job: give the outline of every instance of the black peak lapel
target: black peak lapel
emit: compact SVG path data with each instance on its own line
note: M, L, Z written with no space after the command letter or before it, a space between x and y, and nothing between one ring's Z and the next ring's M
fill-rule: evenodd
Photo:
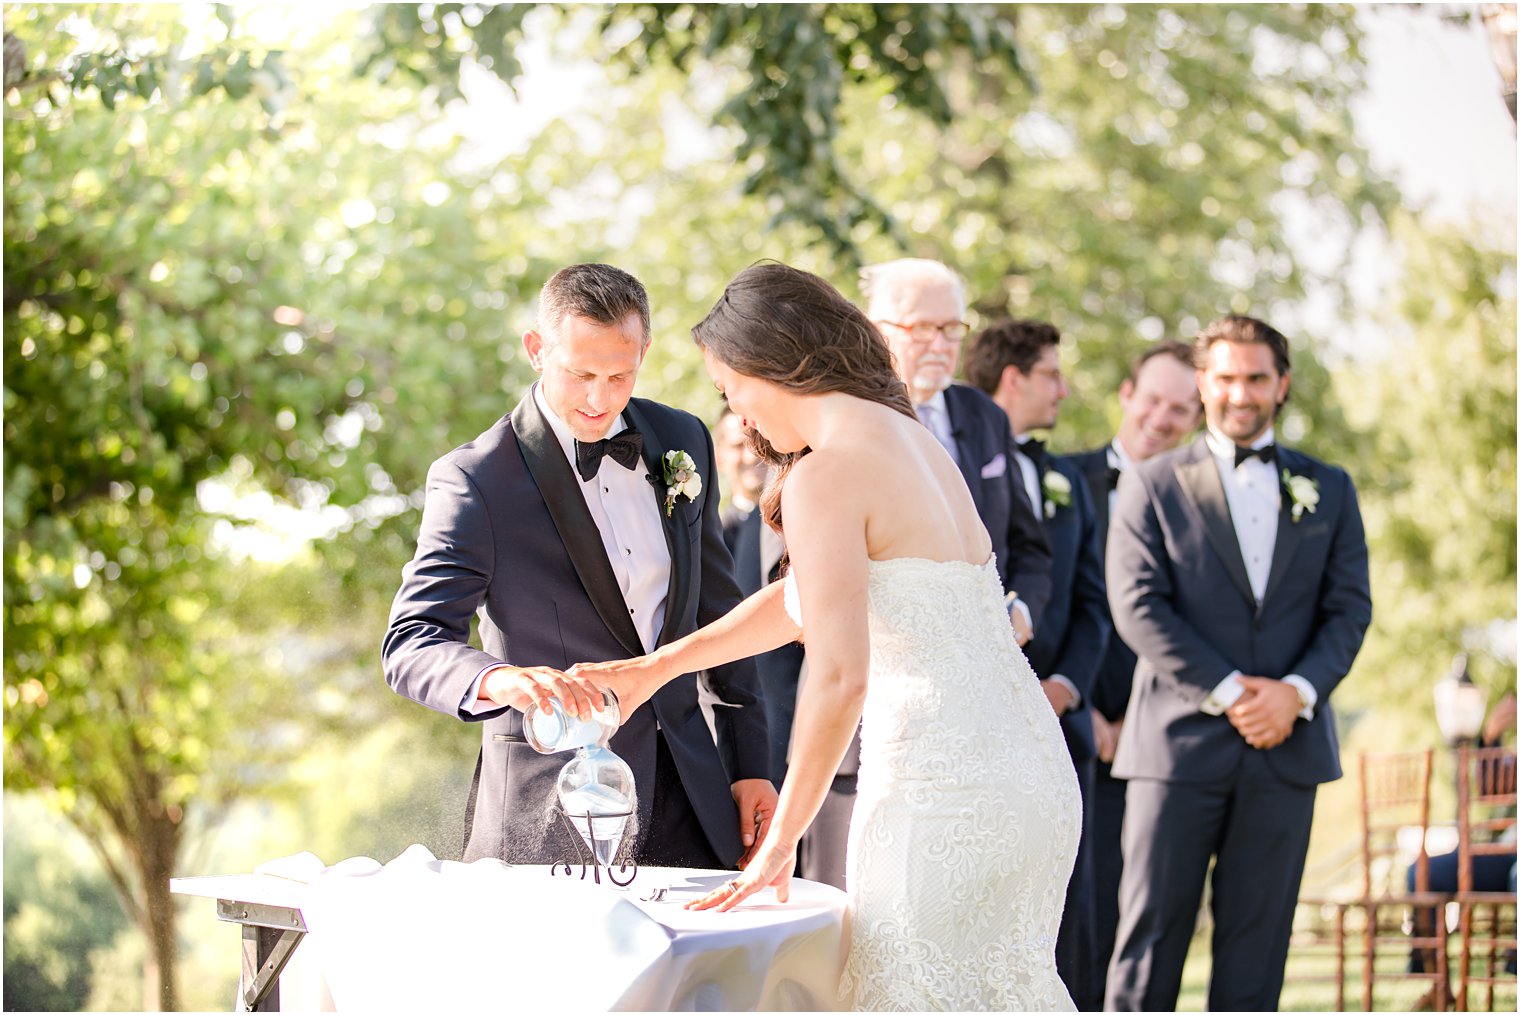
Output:
M1217 467L1205 441L1199 440L1174 466L1174 471L1183 490L1192 501L1203 519L1206 536L1224 565L1226 571L1254 609L1256 604Z
M1280 492L1280 508L1278 516L1276 539L1268 580L1262 602L1270 598L1287 573L1293 556L1302 540L1305 527L1313 516L1306 510L1296 523L1292 517L1292 502L1282 478L1283 471L1295 475L1311 475L1307 460L1303 456L1279 445L1277 467Z
M692 448L667 448L665 436L657 432L646 414L639 410L635 400L630 400L624 411L625 419L643 434L643 456L651 478L651 491L656 500L671 559L670 572L662 629L657 639L657 646L665 644L675 636L694 582L690 544L686 531L687 524L680 499L668 515L665 508L666 488L662 461L667 450L685 450L695 462L700 460ZM704 492L714 477L702 476Z
M1100 551L1104 550L1104 545L1109 527L1109 516L1110 498L1108 484L1108 456L1105 448L1092 453L1083 460L1083 471L1094 503L1100 536Z
M600 617L631 656L644 655L644 649L603 546L600 533L587 507L576 475L531 391L513 412L512 419L520 450L580 580Z

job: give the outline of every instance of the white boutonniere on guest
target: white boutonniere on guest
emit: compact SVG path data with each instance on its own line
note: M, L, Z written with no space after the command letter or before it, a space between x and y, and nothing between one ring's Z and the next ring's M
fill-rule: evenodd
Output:
M1296 524L1305 512L1315 513L1320 497L1317 481L1305 475L1294 475L1284 469L1282 473L1283 487L1291 503L1292 521Z
M687 452L679 450L670 450L662 458L662 470L666 487L665 508L668 518L672 513L677 498L683 496L692 502L702 492L702 480L697 470L695 462Z
M1043 508L1046 519L1054 517L1056 509L1071 506L1072 490L1070 481L1062 474L1053 469L1046 471L1042 479Z

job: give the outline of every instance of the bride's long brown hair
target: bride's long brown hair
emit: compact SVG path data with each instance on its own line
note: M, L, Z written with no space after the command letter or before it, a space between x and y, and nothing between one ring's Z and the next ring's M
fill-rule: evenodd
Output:
M691 330L696 344L738 373L765 380L801 394L843 393L887 406L916 420L907 389L897 374L886 341L864 313L821 277L774 261L763 261L746 268L729 283L723 294L705 318ZM811 448L791 453L778 452L757 431L748 437L755 452L775 468L775 477L761 501L762 516L778 533L782 531L781 495L787 473Z

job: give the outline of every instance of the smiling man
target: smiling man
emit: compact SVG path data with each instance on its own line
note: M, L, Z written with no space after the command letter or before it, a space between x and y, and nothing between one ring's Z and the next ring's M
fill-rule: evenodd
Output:
M1260 320L1232 315L1209 324L1194 342L1194 363L1208 430L1203 440L1133 465L1119 486L1109 533L1105 570L1115 630L1138 656L1132 694L1113 765L1114 776L1128 780L1116 949L1108 971L1106 1008L1115 1011L1173 1011L1210 861L1214 926L1208 1010L1276 1011L1296 900L1303 871L1317 786L1342 775L1330 696L1349 670L1371 618L1367 550L1354 487L1344 471L1276 443L1275 422L1292 383L1285 336Z
M1180 341L1159 341L1133 361L1129 374L1117 390L1122 419L1111 443L1069 457L1085 480L1097 518L1097 544L1101 562L1107 539L1111 510L1120 476L1131 466L1174 448L1196 430L1202 414L1191 348ZM1088 833L1091 850L1095 928L1093 975L1088 993L1077 1002L1095 1010L1101 1008L1107 967L1113 950L1117 922L1119 882L1122 865L1121 839L1126 783L1112 776L1111 765L1129 702L1136 655L1117 635L1110 635L1093 686L1089 714L1097 756ZM1108 619L1106 598L1102 610Z
M523 346L540 379L512 412L475 439L432 464L416 554L404 571L381 652L386 679L395 692L456 719L482 724L482 746L467 807L464 857L546 864L577 856L580 844L552 814L557 776L567 758L536 753L523 739L521 710L551 694L578 712L588 706L595 687L562 672L576 663L639 656L727 613L741 599L721 532L713 446L706 427L693 415L631 395L650 339L648 295L633 276L608 265L582 264L559 270L542 289L536 326L523 336ZM754 844L755 823L773 814L778 795L770 781L765 723L752 662L744 661L708 672L706 683L726 707L715 709L716 742L698 705L697 674L682 675L623 720L610 745L632 768L638 793L635 858L640 864L731 869ZM668 491L663 456L676 450L690 455L706 483ZM480 650L469 645L471 618L479 615Z

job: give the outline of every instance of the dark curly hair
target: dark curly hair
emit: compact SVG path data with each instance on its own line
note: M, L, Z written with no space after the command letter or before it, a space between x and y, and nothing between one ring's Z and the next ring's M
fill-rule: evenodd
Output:
M691 330L695 343L734 371L804 394L843 393L884 405L916 420L906 386L898 376L884 338L863 312L821 277L774 261L762 261L745 269L731 281L707 316ZM811 448L792 453L779 453L757 432L749 438L756 453L775 468L775 478L762 501L763 518L778 532L782 530L781 493L787 473Z

